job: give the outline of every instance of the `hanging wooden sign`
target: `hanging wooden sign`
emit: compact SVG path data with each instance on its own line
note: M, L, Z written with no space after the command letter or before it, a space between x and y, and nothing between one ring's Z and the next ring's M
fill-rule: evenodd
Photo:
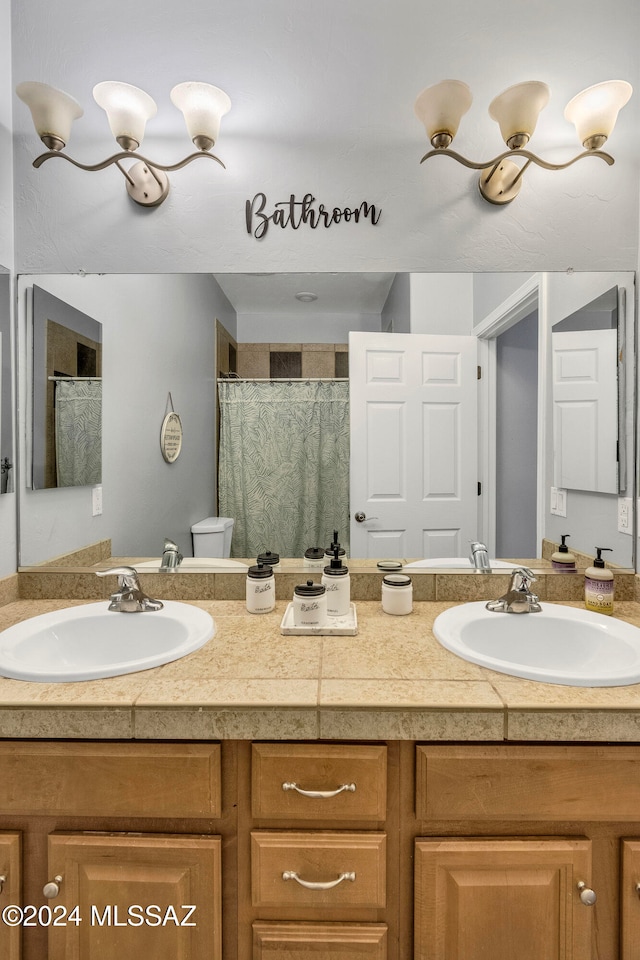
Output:
M160 435L160 445L163 458L168 463L173 463L178 457L181 451L183 433L181 420L178 414L174 410L170 392L168 398L168 405L172 406L170 412L166 412L162 423Z

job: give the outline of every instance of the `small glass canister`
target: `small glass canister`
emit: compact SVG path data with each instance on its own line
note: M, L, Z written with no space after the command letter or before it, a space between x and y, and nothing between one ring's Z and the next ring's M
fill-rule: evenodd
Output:
M246 579L246 606L249 613L258 614L267 613L273 611L275 607L275 579L272 566L265 564L260 564L249 567Z
M327 604L326 593L324 585L309 580L304 584L300 584L295 587L293 601L294 625L300 627L320 627L325 625L327 621Z
M406 615L412 613L413 595L412 578L405 574L388 574L383 577L382 584L382 608L385 613L393 615Z

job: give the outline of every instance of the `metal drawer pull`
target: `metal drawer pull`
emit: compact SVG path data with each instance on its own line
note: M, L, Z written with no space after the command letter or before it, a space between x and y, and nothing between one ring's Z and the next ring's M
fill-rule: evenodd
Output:
M60 885L63 879L61 875L56 875L53 880L46 883L43 888L43 895L48 899L57 897L60 891Z
M294 880L299 884L304 887L311 890L329 890L339 885L342 881L347 880L354 882L356 878L355 872L346 872L341 874L336 880L324 882L318 882L306 881L299 877L297 873L293 871L285 871L282 875L283 881Z
M636 892L640 899L640 883L636 883L635 888Z
M0 894L3 892L4 884L7 880L7 876L3 874L4 875L0 875Z
M587 887L584 881L579 881L577 884L577 888L579 892L580 899L583 904L587 906L593 906L597 899L596 892Z
M356 788L355 783L344 784L334 790L325 791L319 790L306 790L301 788L294 782L283 782L282 787L283 791L288 791L293 790L305 797L322 799L335 797L343 792L355 792Z

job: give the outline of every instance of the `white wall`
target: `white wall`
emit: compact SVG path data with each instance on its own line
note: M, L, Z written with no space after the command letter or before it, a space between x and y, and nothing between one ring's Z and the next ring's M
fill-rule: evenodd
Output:
M411 333L441 334L448 335L468 335L472 334L473 312L473 277L469 274L437 274L417 273L410 276L410 297Z
M262 313L258 314L239 313L237 318L238 342L247 343L348 343L348 335L350 331L381 331L381 314L315 314L312 322L302 321L299 317L286 314Z
M62 88L83 102L85 114L75 125L68 152L87 164L104 159L115 147L102 110L91 99L92 86L106 77L119 77L146 89L158 101L158 116L149 122L142 152L167 164L190 152L181 116L168 99L172 85L189 77L219 84L233 100L215 149L228 169L203 160L171 175L171 191L164 205L146 211L131 204L116 168L88 174L56 159L35 170L31 162L41 149L25 104L14 100L17 221L16 252L18 272L168 272L388 270L438 272L635 269L637 264L640 73L637 0L566 0L562 3L518 4L517 15L507 17L501 0L487 0L480 12L475 0L435 6L420 0L325 0L320 5L290 0L188 0L159 9L155 0L113 0L108 4L80 4L75 0L32 0L14 5L13 82L36 78ZM573 127L563 117L564 106L579 89L617 75L635 84L636 94L622 112L609 144L616 165L589 158L560 173L530 167L517 200L503 208L489 205L478 196L477 174L444 157L419 164L429 145L412 105L423 87L456 75L470 84L475 98L455 140L455 148L473 159L487 159L505 149L497 126L486 113L491 99L508 85L535 77L548 81L553 96L540 117L531 146L552 162L566 161L581 151ZM344 222L325 228L271 226L265 239L257 240L245 230L245 203L262 190L268 206L309 193L330 209L373 202L381 213L379 224Z
M114 556L159 556L165 534L175 539L185 555L191 555L190 527L193 522L215 513L216 489L214 425L215 395L215 317L233 328L235 317L223 315L226 301L213 277L162 276L63 276L21 277L19 283L19 325L22 339L26 330L27 291L34 282L103 324L103 514L92 518L90 487L21 491L21 564L34 564L109 536ZM170 391L175 411L181 416L184 434L182 451L176 463L166 464L160 453L159 436ZM22 399L20 431L22 457L26 457L25 442L28 431Z
M382 331L395 333L410 332L411 325L410 274L397 274L393 281L383 308L381 317Z

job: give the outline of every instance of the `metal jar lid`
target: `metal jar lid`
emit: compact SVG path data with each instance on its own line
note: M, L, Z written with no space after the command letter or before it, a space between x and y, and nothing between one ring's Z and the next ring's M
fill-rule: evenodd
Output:
M259 563L260 564L249 567L247 572L247 576L253 579L262 579L274 576L271 565Z
M348 567L344 565L338 566L334 566L328 565L324 567L324 574L331 576L338 576L336 577L347 575L349 571Z
M383 577L383 584L393 587L403 587L410 586L412 582L410 576L403 574L389 574Z
M379 560L377 564L378 569L389 572L394 571L400 571L403 566L403 562L396 560Z
M257 557L257 564L268 564L273 566L279 563L280 559L279 554L271 551L266 551Z
M305 550L304 558L308 560L317 560L315 561L323 560L325 556L325 552L324 548L318 547L312 547Z
M307 598L309 597L322 596L325 592L325 586L319 583L315 583L309 579L306 583L297 585L294 590L294 595Z

